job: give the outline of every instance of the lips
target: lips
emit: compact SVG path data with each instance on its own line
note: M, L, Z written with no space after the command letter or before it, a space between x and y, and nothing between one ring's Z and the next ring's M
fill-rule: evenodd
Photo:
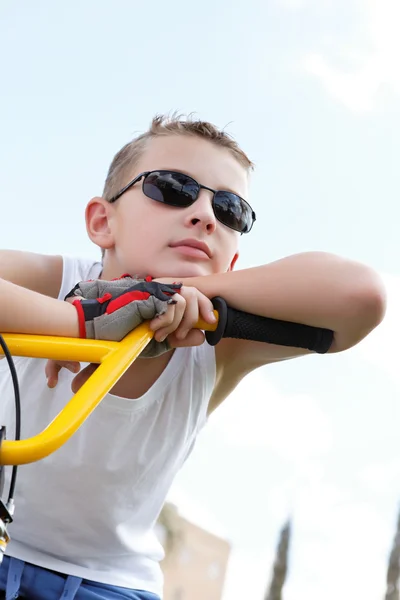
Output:
M201 251L207 255L210 259L212 256L211 250L206 243L193 239L186 239L176 242L170 243L170 247L174 248L183 247L187 247L196 249Z

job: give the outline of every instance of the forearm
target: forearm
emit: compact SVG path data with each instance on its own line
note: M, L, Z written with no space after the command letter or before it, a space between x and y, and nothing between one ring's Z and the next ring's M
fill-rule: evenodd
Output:
M193 285L208 297L221 296L234 308L262 316L331 329L335 332L334 350L339 351L351 347L365 337L382 320L385 310L385 294L381 280L374 271L363 265L325 253L311 252L291 256L263 266L232 272L201 277L187 278L183 280L184 285Z
M78 318L76 308L69 303L60 301L13 284L0 278L0 333L20 333L75 337L79 337Z

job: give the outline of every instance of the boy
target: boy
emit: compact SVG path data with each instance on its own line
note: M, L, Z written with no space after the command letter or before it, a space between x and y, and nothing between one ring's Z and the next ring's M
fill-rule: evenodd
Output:
M307 354L304 350L240 340L223 340L214 348L205 343L203 333L192 328L200 316L213 322L211 298L221 295L232 307L254 314L331 329L335 336L330 352L343 351L355 345L382 321L385 309L385 294L379 277L368 267L321 252L299 254L256 268L234 271L241 234L249 232L256 217L246 200L251 162L232 138L204 121L154 118L150 130L124 147L114 158L107 177L103 197L92 198L85 211L88 236L102 252L102 262L3 251L0 255L0 331L75 336L97 335L83 299L81 308L75 296L61 303L78 282L100 279L109 281L128 273L142 280L149 276L166 285L174 303L165 304L165 312L151 320L157 344L152 342L153 358L138 358L70 441L48 458L20 469L16 492L17 515L10 529L12 539L0 570L0 587L10 597L72 600L124 598L154 600L162 597L162 581L159 562L164 554L152 530L174 477L192 450L197 435L209 415L224 400L246 374L263 365ZM77 389L96 366L89 365L74 377L79 365L16 358L23 401L23 439L43 429L70 398L70 388ZM0 361L1 422L11 431L14 412L12 389L5 361ZM182 288L169 288L175 281L182 284Z

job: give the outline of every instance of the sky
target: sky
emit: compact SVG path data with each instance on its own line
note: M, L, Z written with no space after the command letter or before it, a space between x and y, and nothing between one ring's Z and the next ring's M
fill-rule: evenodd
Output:
M233 545L223 600L261 599L269 576L279 529L289 514L293 519L293 542L285 600L375 599L384 595L387 559L393 536L400 496L400 444L398 440L400 373L397 368L400 290L399 193L400 108L399 36L400 6L397 0L248 0L190 3L179 1L139 3L124 0L57 3L2 0L0 4L0 53L2 57L0 105L1 246L38 252L99 256L86 237L83 214L86 201L101 192L107 169L115 152L134 135L145 130L154 114L172 111L193 112L232 133L256 164L250 199L258 218L251 235L244 237L238 268L262 264L300 251L323 250L367 263L381 273L388 290L388 312L383 324L360 345L344 354L308 357L260 369L248 376L210 420L193 453L174 484L170 497L191 519L227 537Z

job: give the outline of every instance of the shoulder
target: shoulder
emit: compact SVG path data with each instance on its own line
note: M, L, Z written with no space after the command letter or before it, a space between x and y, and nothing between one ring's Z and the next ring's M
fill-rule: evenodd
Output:
M61 257L62 263L62 273L61 284L59 288L58 298L64 298L76 284L82 281L86 281L92 279L96 279L100 276L102 268L101 262L97 260L89 258L76 257L69 255L64 255Z

